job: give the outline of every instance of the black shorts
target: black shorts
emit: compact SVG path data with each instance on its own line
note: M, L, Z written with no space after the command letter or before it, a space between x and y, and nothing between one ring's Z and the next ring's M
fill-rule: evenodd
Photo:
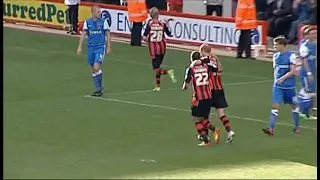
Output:
M217 109L223 108L227 108L228 106L227 102L225 97L224 90L212 90L212 96L211 103L211 107L213 107Z
M192 105L191 108L191 113L193 117L208 117L210 113L211 107L210 108L211 100L209 99L203 99L205 100L200 100L197 105Z
M162 63L164 57L164 53L163 55L155 55L155 58L152 59L152 64L153 70L158 69L159 69Z

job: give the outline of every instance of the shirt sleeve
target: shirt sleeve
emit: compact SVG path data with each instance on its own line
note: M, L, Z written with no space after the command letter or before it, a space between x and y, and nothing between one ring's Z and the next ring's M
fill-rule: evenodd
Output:
M104 21L103 29L107 31L110 31L110 27L108 22L106 18Z
M291 65L295 65L296 63L296 57L295 53L292 53L289 58L290 59L290 63Z
M218 72L218 69L216 65L211 62L209 63L208 64L208 68L210 72Z
M146 26L143 36L148 36L150 32L150 28L149 23L151 21L149 21Z
M273 69L275 69L276 64L276 60L277 54L274 54L273 57L273 61L272 59L273 63Z
M165 22L164 24L164 28L165 32L167 35L167 36L172 37L172 34L171 29Z
M301 45L299 49L299 53L302 58L304 58L308 56L309 54L309 50L307 46L303 45Z
M84 31L88 31L88 28L87 21L84 21L83 30Z
M190 83L191 79L191 69L189 66L187 69L186 67L184 80L186 83Z

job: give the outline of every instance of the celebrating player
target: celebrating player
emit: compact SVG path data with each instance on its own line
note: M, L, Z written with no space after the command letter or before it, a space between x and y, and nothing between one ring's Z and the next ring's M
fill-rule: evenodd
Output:
M274 80L273 88L272 93L272 102L273 100L272 109L270 114L269 127L264 129L263 128L263 132L269 135L274 135L275 123L278 115L278 111L280 104L284 103L286 104L290 104L292 111L292 118L294 125L294 132L297 133L299 132L299 109L297 106L296 88L295 75L296 56L293 52L286 50L286 39L283 37L278 37L274 39L274 44L276 48L277 52L273 56Z
M210 115L211 93L211 88L209 84L209 72L217 72L217 67L214 65L200 64L202 65L196 65L192 67L187 67L185 74L185 80L183 84L182 90L186 90L188 88L188 84L192 82L193 92L192 104L191 108L193 120L194 120L197 131L200 136L202 141L198 146L210 146L210 140L208 137L208 128L214 133L215 140L217 144L220 139L220 130L212 125L210 121L206 118ZM201 56L199 52L193 51L190 55L191 62L195 60L199 60Z
M111 52L111 43L110 28L108 22L101 17L101 9L97 6L93 6L91 9L92 17L88 19L84 22L82 34L80 38L79 45L77 50L77 54L81 56L84 40L87 35L87 60L92 70L92 75L94 83L96 89L92 96L100 96L103 94L102 75L101 65L104 59L105 53L110 54Z
M223 124L228 134L227 133L227 138L226 143L231 143L234 139L235 133L232 131L230 123L226 115L225 114L224 109L228 107L222 83L221 73L223 69L221 64L217 57L211 53L211 47L207 44L202 44L199 49L201 56L203 56L202 60L197 60L192 63L191 62L191 67L195 65L196 64L208 63L209 65L214 63L217 67L219 71L210 73L209 81L212 89L212 96L211 107L215 107L218 116Z
M311 116L310 115L310 111L312 110L314 103L314 99L316 95L316 82L315 78L316 72L316 62L317 48L315 36L316 35L316 31L311 29L312 28L308 26L303 29L303 32L304 38L299 46L299 53L302 63L300 70L300 77L302 88L299 93L298 96L299 100L300 116L301 117L305 119L317 119L317 117Z
M175 77L174 72L172 69L168 70L163 69L160 67L162 63L165 54L166 48L166 41L165 34L169 35L167 36L172 36L170 31L166 23L166 22L159 20L159 12L157 8L153 7L150 11L150 15L152 19L148 22L143 36L143 39L148 42L150 54L152 61L153 70L155 71L156 77L156 86L153 91L160 91L160 83L161 75L164 74L169 75L173 83L177 82L176 81Z

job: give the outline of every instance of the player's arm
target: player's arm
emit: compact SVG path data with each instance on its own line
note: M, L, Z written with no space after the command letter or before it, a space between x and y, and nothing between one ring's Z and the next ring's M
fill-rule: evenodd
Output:
M276 65L276 54L273 54L272 63L273 61L273 71L271 72L273 72L272 76L274 76L275 71L274 73Z
M147 37L149 36L151 30L149 24L150 20L147 24L146 28L143 34L143 40L146 41L147 41Z
M191 68L189 67L187 68L186 69L185 73L184 82L182 88L182 90L186 90L187 89L189 84L190 84L192 78L191 73Z
M109 24L107 20L105 20L104 23L104 30L106 31L106 35L105 33L106 38L107 50L106 49L107 53L107 54L111 53L111 37L110 28Z
M214 64L211 62L209 63L208 64L208 68L210 72L220 72L219 67Z
M213 55L213 58L215 58L217 65L218 71L219 73L223 72L223 67L220 61L216 55Z
M84 21L84 23L82 33L80 37L79 43L77 51L77 53L79 56L82 52L82 49L84 41L87 35L88 28L87 23L87 21Z
M304 68L307 73L308 76L312 76L311 70L309 66L307 56L309 55L309 51L308 47L307 47L304 45L303 45L299 48L299 52L301 59L302 64L302 68Z
M194 67L195 65L199 65L207 63L210 63L210 59L207 57L203 57L198 60L194 60L190 65L190 67Z
M165 21L164 30L167 36L172 37L173 36L172 33L171 29L168 25L168 21Z
M296 55L293 53L292 53L289 58L290 58L290 71L278 79L277 82L281 83L288 78L295 75L296 63Z

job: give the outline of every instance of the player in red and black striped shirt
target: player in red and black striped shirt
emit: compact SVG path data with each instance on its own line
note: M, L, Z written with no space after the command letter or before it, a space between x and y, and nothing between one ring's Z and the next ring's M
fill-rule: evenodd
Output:
M150 11L150 15L152 19L148 22L143 36L143 39L148 42L150 55L152 60L152 65L156 75L156 86L153 91L160 91L160 79L162 74L165 74L170 76L171 79L175 84L176 80L174 75L174 71L172 69L168 70L163 69L160 67L162 63L166 50L166 39L165 34L169 36L172 36L170 30L167 25L166 21L159 20L159 14L158 9L154 7Z
M211 107L210 108L211 102L211 88L209 84L209 72L217 72L217 68L213 66L210 66L206 64L199 64L201 65L196 65L192 67L188 67L186 70L184 83L182 89L186 91L188 84L192 84L193 89L193 93L191 111L193 119L195 123L196 128L200 136L202 141L198 146L210 146L210 141L208 137L208 128L214 132L216 142L219 142L220 134L220 130L214 127L208 119L207 117L209 116ZM190 56L191 61L200 59L200 53L193 51ZM207 122L204 124L204 120Z
M200 53L203 58L202 59L191 64L191 68L193 65L200 64L206 64L210 65L214 64L218 69L218 71L210 74L210 85L212 89L212 100L211 107L215 107L218 116L222 122L225 128L228 133L226 143L230 143L233 141L235 133L232 131L231 127L230 122L225 114L224 109L228 107L227 101L226 100L223 86L222 81L221 74L223 70L222 66L220 62L217 57L211 53L211 48L210 46L206 44L202 44L199 49Z

